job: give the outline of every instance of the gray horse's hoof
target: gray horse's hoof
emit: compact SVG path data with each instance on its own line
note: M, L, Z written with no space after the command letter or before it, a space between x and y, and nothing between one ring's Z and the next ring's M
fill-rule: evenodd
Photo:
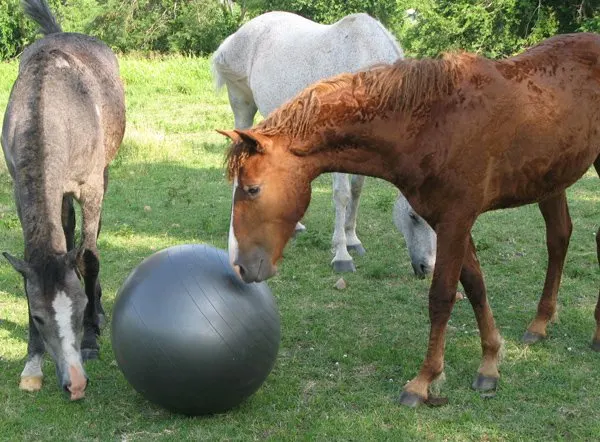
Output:
M90 360L94 360L99 359L99 349L87 348L82 348L81 351L82 361L85 362Z
M479 373L477 377L472 384L472 388L477 391L484 392L495 391L497 388L498 378L487 376L480 374Z
M593 351L600 352L600 340L593 340L592 345L591 343L591 348Z
M402 405L407 406L411 408L415 408L424 403L426 399L416 394L406 391L402 391L400 396L398 399L398 403Z
M529 345L534 344L543 340L547 337L538 333L532 332L531 333L528 329L524 334L522 339L523 343Z
M347 250L350 252L354 252L360 256L364 256L366 253L366 251L362 244L357 244L355 245L349 245L347 246Z
M334 261L333 264L333 268L336 273L343 273L356 272L356 268L353 261L349 260L350 261Z

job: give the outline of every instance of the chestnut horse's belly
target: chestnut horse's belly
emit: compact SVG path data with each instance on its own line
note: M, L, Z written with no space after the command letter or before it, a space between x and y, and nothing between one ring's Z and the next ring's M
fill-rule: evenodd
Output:
M546 154L538 157L528 157L524 152L521 157L521 164L517 167L504 161L498 164L496 171L505 173L498 173L489 181L493 190L487 193L490 197L484 211L518 206L541 201L564 190L582 177L600 154L600 138L590 143L584 143L586 148L549 149Z

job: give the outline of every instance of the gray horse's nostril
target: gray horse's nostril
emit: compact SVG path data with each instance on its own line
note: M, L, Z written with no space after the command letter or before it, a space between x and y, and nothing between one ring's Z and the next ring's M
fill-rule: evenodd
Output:
M428 270L428 267L424 264L420 264L420 269L422 274L426 274Z

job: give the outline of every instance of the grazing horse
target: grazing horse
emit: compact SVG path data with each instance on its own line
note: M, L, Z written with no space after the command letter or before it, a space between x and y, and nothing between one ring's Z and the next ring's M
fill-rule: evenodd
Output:
M309 87L254 128L222 132L234 141L228 153L228 173L234 184L229 257L245 282L260 281L273 276L285 245L310 202L311 181L322 173L335 171L379 177L395 184L437 233L436 263L429 295L430 336L425 360L417 376L405 386L399 399L402 404L415 406L428 399L428 386L443 372L445 335L459 279L474 310L481 337L482 361L472 388L483 391L496 389L501 341L487 298L485 286L470 229L479 215L487 211L537 202L545 221L549 265L537 313L524 336L528 343L546 337L546 327L556 310L556 299L572 227L564 191L593 165L600 172L600 35L581 33L553 37L514 57L496 61L470 54L447 54L441 59L406 60L360 73L341 75ZM595 311L596 327L592 348L600 351L600 302ZM600 255L600 229L596 237Z
M213 73L218 89L226 84L230 104L233 111L237 130L251 128L257 110L265 117L310 84L328 77L346 72L353 72L380 63L391 63L404 56L402 51L391 34L376 20L366 14L356 14L350 15L331 25L321 25L289 12L270 12L252 19L224 41L213 55ZM366 252L356 233L356 222L360 195L364 181L364 176L335 173L333 177L333 197L335 208L335 224L332 242L334 257L331 263L336 272L356 271L350 250L362 255ZM424 276L433 270L435 255L434 249L423 247L431 242L431 237L425 238L421 236L425 230L420 227L427 223L417 215L410 217L409 212L415 213L401 195L403 210L397 215L402 218L403 232L409 249L414 271L419 276ZM298 224L296 230L304 230L303 224Z
M1 141L7 165L14 182L14 197L24 236L24 261L4 253L13 267L24 277L29 314L28 358L21 376L20 388L30 391L40 390L42 383L42 364L44 352L48 351L54 360L59 384L74 399L83 398L88 379L81 362L98 356L97 338L103 313L99 278L99 258L96 241L100 230L101 207L107 184L107 167L119 148L125 129L124 93L116 57L106 45L89 36L71 33L63 33L44 0L23 0L25 13L38 23L45 37L28 47L21 57L18 76L13 86L4 120ZM80 203L83 223L81 248L74 248L75 217L73 198ZM85 292L79 280L80 275L84 279Z

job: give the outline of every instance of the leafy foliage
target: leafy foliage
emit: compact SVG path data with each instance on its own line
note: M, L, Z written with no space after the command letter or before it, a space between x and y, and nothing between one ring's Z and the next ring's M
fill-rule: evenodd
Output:
M414 56L433 56L450 49L462 49L496 57L512 54L553 34L580 31L600 31L600 0L236 0L48 0L66 31L84 32L98 37L120 52L141 51L174 52L198 55L212 53L223 39L250 18L268 11L277 10L290 11L321 23L333 23L349 13L365 12L375 17L395 33L408 54ZM0 5L0 59L10 58L19 54L36 36L35 26L23 16L18 0L1 0Z
M555 34L573 32L584 30L600 30L598 19L600 15L598 2L574 1L508 0L460 0L456 1L442 0L430 0L418 2L404 2L411 14L406 17L397 33L402 36L401 41L409 53L420 56L434 56L445 50L460 49L481 53L491 57L514 54L525 47Z

